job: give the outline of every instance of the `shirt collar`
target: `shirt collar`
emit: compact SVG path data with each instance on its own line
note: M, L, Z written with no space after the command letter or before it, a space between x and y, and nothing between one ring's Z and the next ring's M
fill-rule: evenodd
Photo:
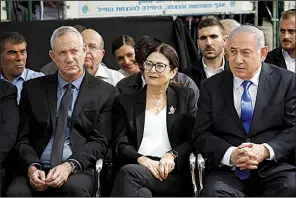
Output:
M223 71L225 66L225 60L223 55L222 60L222 66L217 69L218 70L216 71L221 70ZM204 57L202 57L202 63L205 70L207 70L212 69L206 65L204 61Z
M72 82L72 84L73 84L75 88L79 90L80 87L83 79L85 75L85 71L84 69L83 75L82 75L77 79ZM59 73L58 75L58 84L60 89L63 89L65 85L69 83L70 82L65 81L60 75Z
M95 77L108 78L109 78L107 71L108 68L104 66L100 63L97 70L95 74Z
M259 82L259 78L262 67L262 65L255 74L250 81L255 85L258 87ZM233 86L235 90L239 88L244 80L235 76L236 75L232 75L234 76L233 82Z
M144 74L141 74L142 84L142 89L146 84L146 82L144 78Z
M283 56L292 60L296 60L294 59L290 56L288 52L283 49L282 48L282 52Z
M29 71L26 67L21 74L21 75L15 78L14 80L17 80L21 78L21 79L25 81L26 79L27 74ZM0 71L0 79L2 80L6 80L7 82L7 79L2 75L2 71Z

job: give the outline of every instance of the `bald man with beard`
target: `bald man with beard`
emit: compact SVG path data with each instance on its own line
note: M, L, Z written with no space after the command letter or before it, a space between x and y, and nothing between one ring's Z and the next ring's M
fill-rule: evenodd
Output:
M81 34L84 42L87 46L87 53L84 64L85 69L92 75L98 78L115 86L120 80L124 78L123 74L117 71L110 69L107 67L102 65L101 62L103 58L105 53L104 46L104 41L102 37L99 33L92 29L87 29L81 32Z

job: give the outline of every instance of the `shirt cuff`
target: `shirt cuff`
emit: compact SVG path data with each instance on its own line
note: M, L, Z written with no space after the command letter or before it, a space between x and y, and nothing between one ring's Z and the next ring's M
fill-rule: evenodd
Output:
M82 166L81 165L77 160L73 159L69 159L65 161L68 162L70 161L75 162L73 163L77 164L78 168L77 166L77 172L81 172L82 170Z
M232 146L230 147L229 147L227 151L225 153L221 161L221 165L222 164L229 166L233 166L233 165L230 160L231 154L233 151L234 150L237 148Z
M270 157L265 160L275 160L275 154L273 148L266 143L263 143L262 145L267 148L270 154Z
M37 169L41 170L42 169L42 165L39 163L33 163L29 165L29 169L31 166L35 166Z

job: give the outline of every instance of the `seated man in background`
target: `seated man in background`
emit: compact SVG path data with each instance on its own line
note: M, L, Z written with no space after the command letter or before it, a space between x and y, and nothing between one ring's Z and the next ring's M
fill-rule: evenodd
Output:
M224 49L224 53L227 60L228 60L229 50L227 43L228 43L228 37L233 30L241 25L241 24L236 21L237 20L231 19L224 19L219 22L223 25L224 29L224 34L226 41L226 43Z
M208 167L201 196L206 197L217 197L221 196L232 197L258 196L271 197L286 197L295 196L295 165L289 164L286 157L296 148L295 140L296 136L296 75L289 71L263 62L268 52L265 42L264 33L256 27L243 25L232 31L229 37L230 52L229 57L230 70L226 70L204 81L201 85L201 91L193 134L193 145L208 161Z
M276 48L269 52L265 60L266 63L270 63L289 70L296 73L296 67L295 63L296 55L296 22L295 24L296 11L295 9L291 9L283 12L282 12L279 24L279 31L280 47Z
M107 149L107 141L104 135L112 133L112 116L111 112L114 98L117 94L117 89L112 85L92 76L85 70L83 66L86 54L86 46L81 35L75 28L68 26L63 26L54 31L51 38L51 45L50 56L57 66L59 71L54 75L51 75L29 81L25 83L22 92L22 98L20 102L21 119L19 136L16 148L20 162L17 166L17 170L21 171L19 176L12 181L8 188L7 195L15 197L24 196L51 196L55 195L62 196L73 196L88 197L92 196L95 190L95 168L96 160L105 156Z
M92 29L87 29L83 31L82 30L81 34L83 38L84 42L87 46L87 52L84 64L84 66L90 74L107 82L114 86L122 79L124 78L124 75L119 72L115 70L110 69L106 66L102 66L101 62L105 53L104 46L104 41L102 37L99 33Z
M6 181L4 180L5 172L5 163L10 152L15 145L17 137L18 132L19 120L19 112L17 104L17 88L10 83L2 80L0 80L0 142L1 140L0 149L0 195L2 198L2 189Z
M118 83L116 87L117 87L120 93L129 93L142 89L145 85L146 83L143 74L143 62L146 60L147 56L154 47L161 44L163 42L162 41L156 38L151 37L147 36L143 36L143 37L139 39L135 45L135 57L136 61L139 65L140 71L127 77L123 79ZM172 82L178 85L186 87L193 89L194 92L196 96L196 100L198 100L199 94L199 90L192 79L186 75L180 72L177 72L177 73L171 81Z
M194 80L194 81L199 89L201 82L205 79L209 78L229 68L228 62L224 54L224 49L226 42L226 37L224 34L224 28L220 22L215 18L206 18L201 21L198 26L198 39L197 44L200 50L202 57L195 63L192 66L185 69L184 73Z
M44 73L36 72L27 68L26 69L27 51L26 49L27 45L25 38L17 32L7 32L2 36L1 41L1 62L0 79L10 82L17 87L18 91L18 96L17 98L19 103L21 95L21 91L23 86L23 82L37 77L44 76Z

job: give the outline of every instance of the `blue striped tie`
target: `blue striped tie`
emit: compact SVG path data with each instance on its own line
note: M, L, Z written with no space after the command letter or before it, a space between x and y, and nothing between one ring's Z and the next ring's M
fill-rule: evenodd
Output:
M244 90L243 94L241 98L241 120L246 133L247 135L249 132L252 120L253 113L252 102L251 97L248 91L249 87L253 84L252 83L251 81L244 81L242 84ZM237 177L238 177L242 180L247 179L250 175L250 171L246 169L245 170L241 170L237 169L235 173Z

